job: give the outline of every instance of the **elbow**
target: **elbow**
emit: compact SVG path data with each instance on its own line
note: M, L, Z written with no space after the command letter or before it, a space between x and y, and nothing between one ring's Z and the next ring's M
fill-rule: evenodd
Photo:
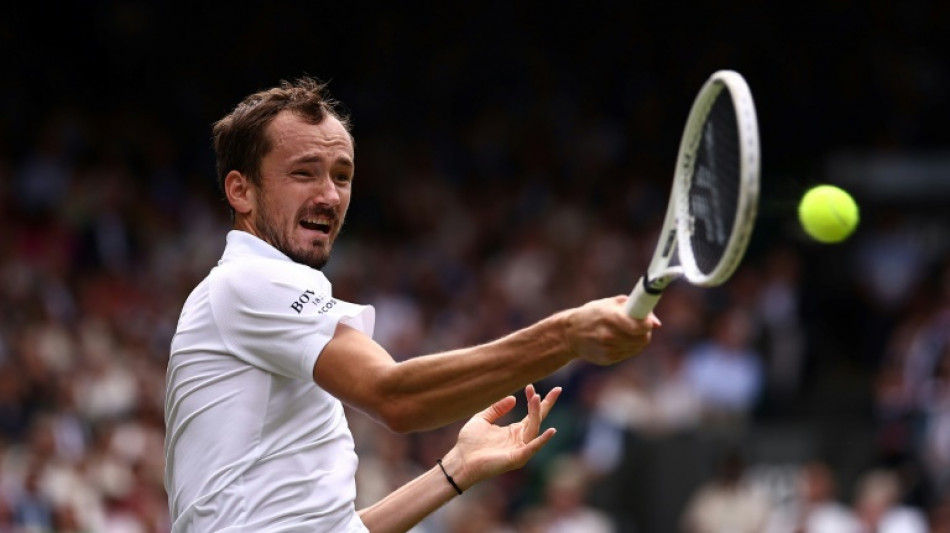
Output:
M404 419L396 418L383 418L382 423L391 431L398 434L408 434L419 430L411 422Z
M369 387L364 396L365 402L376 420L395 433L404 434L431 428L431 421L428 420L431 410L426 408L425 402L420 393L405 385L405 380L398 364L390 367L388 372L376 375L376 379L366 381Z
M407 399L400 400L394 399L387 401L376 410L378 420L390 430L396 433L403 434L429 429L422 411L416 407L412 401Z

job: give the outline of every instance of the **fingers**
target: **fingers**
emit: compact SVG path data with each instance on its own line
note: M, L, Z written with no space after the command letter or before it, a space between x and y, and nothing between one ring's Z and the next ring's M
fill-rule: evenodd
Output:
M626 311L626 303L629 297L625 295L619 295L612 298L615 305L622 313L624 317L635 322L642 327L648 330L662 326L662 323L655 314L651 311L648 316L642 319L634 319L629 316Z
M529 443L538 433L540 429L541 419L541 398L536 394L532 394L529 399L528 404L528 413L524 421L524 426L522 430L522 438L524 443Z
M528 406L528 413L521 422L520 432L522 441L527 444L538 435L541 423L548 415L562 392L562 387L555 387L542 399L532 384L528 384L525 389ZM489 424L494 424L511 411L517 402L514 396L507 396L497 401L477 415Z
M525 388L525 394L526 398L530 405L531 398L537 394L535 388L533 384L528 384Z
M522 439L526 444L536 437L540 429L540 424L547 417L562 392L562 387L556 387L550 391L543 399L534 391L533 385L529 385L526 389L526 395L528 398L528 414L523 422L524 426L522 434Z
M562 392L562 387L558 386L549 391L540 403L540 420L545 420ZM528 402L529 414L531 409L531 401L533 397L538 396L533 384L529 384L524 391Z
M512 452L513 458L518 466L523 465L533 456L546 444L550 441L556 433L556 428L549 428L532 440L525 443L525 445Z
M540 406L541 420L545 419L558 399L562 391L562 387L555 387L546 395Z
M512 396L506 396L493 404L479 414L484 420L493 425L498 420L509 412L510 412L516 403L516 399Z
M629 317L624 310L622 311L625 322L628 325L632 324L632 328L629 329L630 332L636 334L644 334L649 335L653 329L661 326L662 324L656 315L651 312L647 317L640 319Z

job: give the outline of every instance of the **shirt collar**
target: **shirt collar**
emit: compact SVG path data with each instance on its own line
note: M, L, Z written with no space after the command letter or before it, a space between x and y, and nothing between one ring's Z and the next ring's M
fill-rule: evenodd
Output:
M226 262L230 260L249 256L266 258L287 261L292 261L288 256L261 239L245 231L239 230L230 230L227 235L226 240L226 246L219 264Z

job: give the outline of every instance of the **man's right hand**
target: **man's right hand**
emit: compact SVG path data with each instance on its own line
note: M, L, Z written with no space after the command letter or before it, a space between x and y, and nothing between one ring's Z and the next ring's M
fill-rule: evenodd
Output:
M662 325L659 319L652 313L642 320L629 317L624 310L627 298L624 294L612 297L592 301L580 307L566 311L568 327L566 332L568 345L576 357L597 365L611 365L639 354L650 342L653 329Z

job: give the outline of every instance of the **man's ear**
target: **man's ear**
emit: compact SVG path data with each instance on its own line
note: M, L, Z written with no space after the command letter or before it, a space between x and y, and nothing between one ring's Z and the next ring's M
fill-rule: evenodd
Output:
M228 201L237 214L248 214L256 206L257 202L256 188L247 176L236 170L232 170L226 176L224 182L224 190Z

